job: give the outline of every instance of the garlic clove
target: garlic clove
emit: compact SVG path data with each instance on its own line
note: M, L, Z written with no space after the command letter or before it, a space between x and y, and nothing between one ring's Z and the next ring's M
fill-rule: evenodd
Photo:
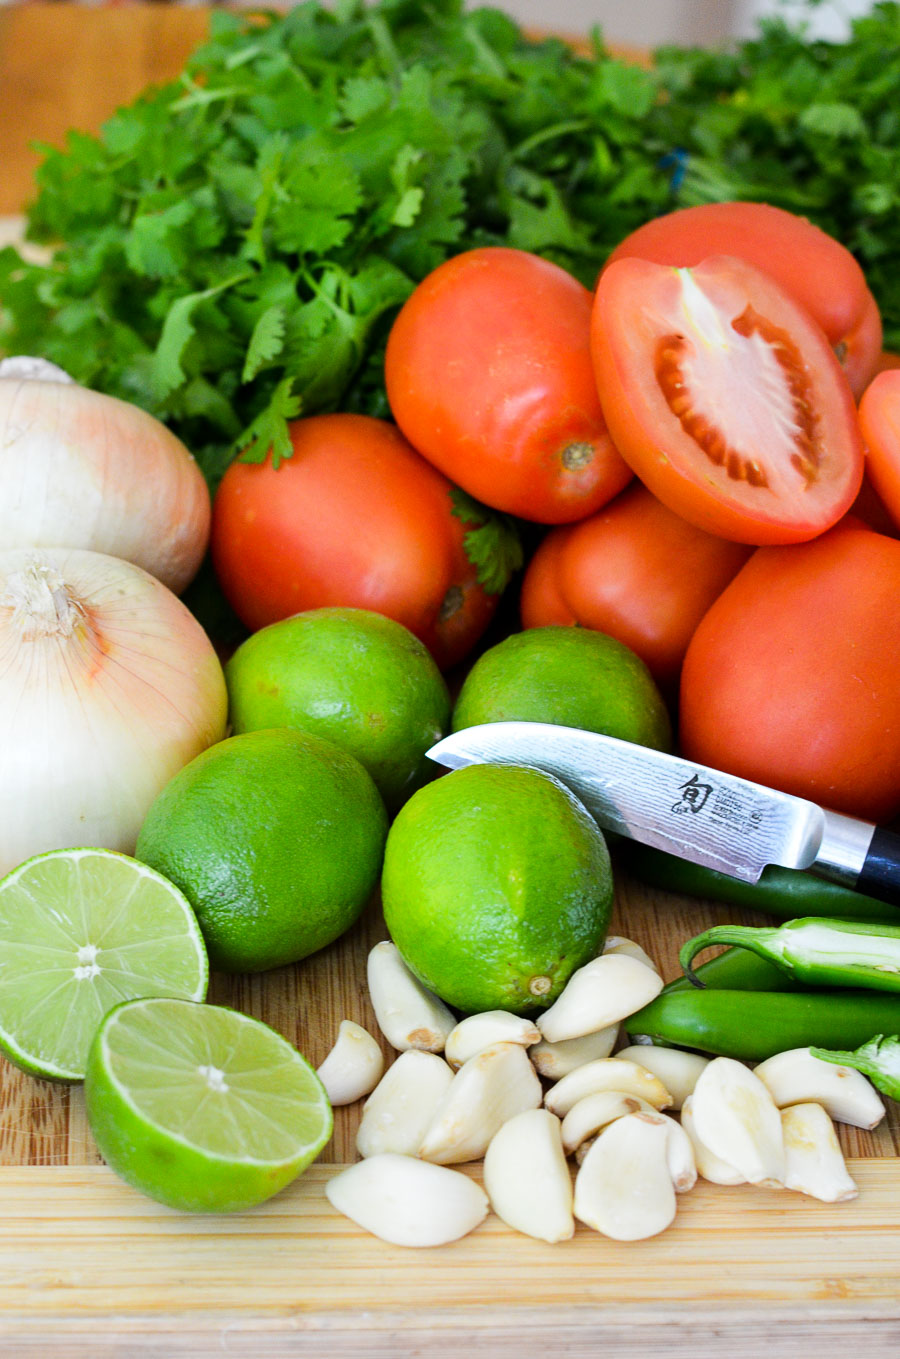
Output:
M417 1153L421 1158L440 1164L453 1164L482 1158L498 1129L513 1115L541 1105L542 1087L523 1046L513 1043L498 1043L471 1058L457 1071L421 1141Z
M523 1111L505 1122L494 1135L486 1151L484 1161L484 1185L494 1212L510 1227L529 1236L552 1243L568 1239L574 1234L572 1181L563 1148L559 1119L545 1109L536 1108Z
M622 953L607 953L595 958L574 972L557 1000L535 1020L543 1037L552 1042L578 1037L618 1023L647 1004L659 994L664 983L658 973L635 958Z
M548 1089L544 1097L546 1107L563 1119L575 1104L586 1096L602 1090L611 1090L645 1099L655 1110L671 1106L671 1096L658 1077L632 1061L611 1057L590 1062L573 1070Z
M645 1117L662 1123L667 1132L666 1160L676 1193L684 1193L693 1188L697 1181L698 1171L692 1143L687 1133L678 1121L664 1114L650 1110L645 1112Z
M620 1049L616 1055L620 1059L634 1061L657 1076L672 1096L672 1110L680 1110L686 1098L692 1091L700 1074L707 1065L710 1059L699 1054L650 1044L639 1044Z
M574 1191L574 1213L578 1219L610 1238L625 1241L645 1239L661 1232L673 1222L676 1212L676 1196L667 1160L668 1131L656 1117L651 1119L640 1113L633 1113L616 1120L603 1129L582 1161L576 1176Z
M614 1050L619 1034L620 1026L616 1024L579 1037L554 1043L544 1039L529 1048L529 1057L540 1076L556 1081L576 1068L596 1059L608 1057Z
M641 945L626 937L611 935L606 939L601 955L617 954L631 957L641 962L653 971L659 973L658 966Z
M368 955L367 976L370 998L379 1027L390 1044L399 1051L414 1049L438 1053L443 1051L446 1039L456 1025L456 1019L442 1001L425 987L408 968L395 944L390 941L382 941L374 946Z
M858 1196L858 1188L848 1172L831 1119L824 1107L812 1101L786 1107L781 1113L785 1152L785 1186L825 1202L842 1202Z
M655 1112L654 1107L641 1097L610 1089L597 1091L575 1102L562 1119L561 1132L564 1149L567 1154L573 1154L586 1140L592 1140L601 1129L611 1122L630 1113L645 1112Z
M356 1138L357 1151L364 1158L388 1152L409 1155L415 1155L428 1127L454 1079L452 1070L440 1055L411 1049L400 1054L388 1069L365 1103Z
M698 1174L707 1181L722 1185L735 1185L747 1183L745 1175L713 1154L697 1135L692 1113L692 1095L688 1095L684 1100L681 1110L681 1126L691 1142Z
M457 1240L472 1231L483 1221L489 1209L488 1199L481 1187L463 1173L394 1153L383 1153L345 1168L325 1184L325 1194L333 1207L369 1232L392 1244L415 1247L439 1246Z
M539 1043L541 1034L532 1021L503 1010L494 1010L468 1016L458 1023L447 1038L444 1052L445 1058L453 1068L457 1068L470 1058L498 1042L512 1042L527 1046Z
M812 1101L823 1106L831 1118L839 1122L865 1129L873 1129L885 1115L885 1107L876 1090L865 1076L853 1068L824 1061L812 1055L807 1047L788 1050L767 1059L754 1067L754 1074L765 1084L778 1108Z
M345 1019L340 1023L336 1042L324 1060L317 1069L317 1073L324 1086L330 1102L335 1107L352 1103L369 1094L380 1081L384 1068L384 1055L378 1043L361 1025Z
M784 1148L780 1114L766 1086L742 1063L730 1058L716 1056L698 1077L692 1096L692 1116L697 1135L712 1153L742 1173L749 1182L771 1187L783 1185L784 1176Z

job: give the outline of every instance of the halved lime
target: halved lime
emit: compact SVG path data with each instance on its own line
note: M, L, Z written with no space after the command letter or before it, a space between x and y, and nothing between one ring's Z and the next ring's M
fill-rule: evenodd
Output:
M203 939L193 911L182 892L156 871L125 855L105 849L79 848L47 852L25 861L0 881L0 1049L12 1062L34 1076L67 1081L82 1080L91 1039L105 1013L124 1000L151 995L204 1000L208 982L208 963Z
M199 1212L229 1212L252 1207L281 1190L309 1165L331 1136L334 1115L320 1078L295 1048L268 1026L233 1009L163 998L147 998L124 1003L107 1014L91 1045L85 1081L86 1112L99 1150L111 1168L132 1186L170 1207Z

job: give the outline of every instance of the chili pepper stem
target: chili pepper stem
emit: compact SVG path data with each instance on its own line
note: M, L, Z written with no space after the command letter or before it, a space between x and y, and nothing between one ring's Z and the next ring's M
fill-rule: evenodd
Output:
M775 929L768 930L736 925L720 925L715 926L687 941L682 947L679 954L679 962L688 980L699 989L704 989L705 983L692 968L692 959L704 949L712 945L727 944L750 950L760 956L771 957L772 941L778 936Z

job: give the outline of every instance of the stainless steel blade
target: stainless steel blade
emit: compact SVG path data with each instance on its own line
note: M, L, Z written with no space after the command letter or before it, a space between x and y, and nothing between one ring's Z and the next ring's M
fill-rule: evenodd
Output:
M816 804L668 754L595 733L549 724L511 721L469 727L442 740L427 753L432 760L452 769L475 763L527 765L552 774L569 787L604 828L746 881L756 881L768 863L803 869L814 866L826 832L826 813Z

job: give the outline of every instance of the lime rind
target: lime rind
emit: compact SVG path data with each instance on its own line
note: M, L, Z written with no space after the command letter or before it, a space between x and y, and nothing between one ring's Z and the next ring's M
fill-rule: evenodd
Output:
M149 994L173 995L197 1001L205 999L209 973L205 945L196 918L184 894L155 870L113 850L87 847L47 852L25 861L0 881L0 1048L14 1063L34 1076L65 1081L81 1081L91 1037L106 1012L121 1001Z

